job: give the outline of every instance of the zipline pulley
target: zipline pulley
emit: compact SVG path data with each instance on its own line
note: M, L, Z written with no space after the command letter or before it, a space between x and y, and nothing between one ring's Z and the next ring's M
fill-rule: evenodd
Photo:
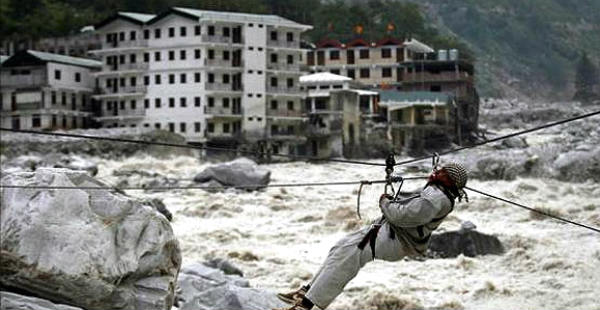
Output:
M384 195L389 195L397 199L400 192L400 189L404 181L402 177L398 176L393 176L394 167L396 163L394 154L390 153L387 157L385 162L386 166L385 170L386 174L384 190ZM357 199L357 214L359 219L361 219L360 208L360 201L362 189L364 185L370 185L373 183L370 181L361 181L358 192ZM397 193L393 186L393 182L400 182L400 183ZM388 193L388 188L390 188L391 193Z

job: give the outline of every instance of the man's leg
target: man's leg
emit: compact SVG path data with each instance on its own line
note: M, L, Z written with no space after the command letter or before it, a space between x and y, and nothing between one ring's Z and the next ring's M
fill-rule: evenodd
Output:
M359 249L358 245L366 235L371 227L367 227L349 235L339 241L330 251L323 265L310 283L310 288L304 297L321 309L325 309L343 290L347 283L351 281L365 264L373 260L370 246L366 246L363 250ZM378 233L376 241L376 258L391 261L395 261L401 259L404 255L403 244L396 238L390 238L390 226L386 223L381 228Z

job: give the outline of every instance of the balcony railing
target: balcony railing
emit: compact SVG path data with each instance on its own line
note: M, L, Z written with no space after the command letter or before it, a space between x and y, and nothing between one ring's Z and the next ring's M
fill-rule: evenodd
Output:
M267 112L267 116L274 117L303 117L304 113L304 112L297 110L286 110L272 109L268 109Z
M116 110L103 110L101 116L96 118L99 120L119 119L128 118L140 118L146 116L145 109L133 109L135 110L127 109L122 110L118 109L114 109Z
M227 67L236 68L243 67L243 61L239 61L235 62L233 60L213 59L204 59L204 65L206 66Z
M139 63L134 63L120 64L108 65L108 64L104 66L103 67L102 71L143 71L148 70L149 66L149 64L147 63L141 62Z
M135 40L133 41L127 40L123 41L116 41L105 43L106 44L102 47L106 49L123 48L128 48L147 47L148 45L148 40Z
M33 101L35 102L20 102L13 105L8 105L7 109L3 108L1 112L14 112L23 111L36 110L43 109L44 106L42 102L38 101Z
M98 94L101 95L124 94L145 93L147 88L145 87L147 86L127 86L125 87L117 87L101 88L98 90Z
M206 83L205 86L205 90L214 91L235 91L233 92L243 91L243 87L240 85L234 86L233 84L213 83Z
M223 132L207 132L209 131L205 129L204 134L207 139L239 139L242 137L240 132L231 132L227 133Z
M416 73L405 74L402 79L402 82L433 82L456 81L464 81L473 82L473 77L468 75L464 72L457 74L453 72L442 73L438 74L426 73L414 72Z
M298 49L300 48L300 44L299 41L276 40L268 40L267 42L267 46L277 47L286 48Z
M299 95L305 93L298 87L286 87L282 86L276 87L272 86L268 86L267 88L267 92L271 93L282 94L288 94Z
M279 63L271 63L267 64L267 69L270 70L289 71L295 71L299 72L300 70L300 64L296 63L297 64Z
M228 44L241 44L245 43L241 39L236 41L235 43L232 36L228 37L217 35L202 35L201 38L203 42L215 43Z
M216 107L212 107L204 106L204 114L208 115L219 116L232 116L239 117L242 115L242 111L237 109L230 108Z

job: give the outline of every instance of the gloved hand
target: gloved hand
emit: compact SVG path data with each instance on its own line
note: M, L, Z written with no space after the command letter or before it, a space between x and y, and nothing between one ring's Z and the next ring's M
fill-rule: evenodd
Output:
M379 203L380 207L382 203L387 202L384 200L392 200L395 198L392 195L388 194L383 194L380 196Z

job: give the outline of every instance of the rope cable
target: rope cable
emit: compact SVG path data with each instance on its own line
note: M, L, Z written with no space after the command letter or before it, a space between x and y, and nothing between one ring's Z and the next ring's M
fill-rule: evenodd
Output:
M529 133L543 129L586 118L594 116L600 114L600 111L592 112L561 120L549 123L539 126L518 131L491 139L475 143L471 145L464 146L437 153L440 155L445 155L468 149L478 147L490 143L525 134ZM433 154L408 160L407 160L396 163L396 166L403 165L431 158Z
M313 161L322 161L344 163L365 165L378 166L385 166L385 164L361 161L353 160L326 158L322 158L310 156L285 154L279 154L255 151L250 151L219 147L185 144L163 142L159 142L139 140L119 138L84 135L78 134L54 132L48 132L31 130L27 130L7 128L0 128L0 131L6 131L10 132L31 134L61 137L108 141L126 143L131 143L172 147L191 149L209 150L213 151L226 152L251 155L269 155L275 157L279 157L295 159L301 159Z
M510 204L514 205L518 207L526 209L532 212L538 213L555 219L561 221L578 226L591 230L595 232L600 233L600 228L597 228L583 224L554 215L550 213L546 212L530 207L524 205L516 202L511 201L501 197L486 193L476 189L465 186L465 190L466 189L485 196Z

